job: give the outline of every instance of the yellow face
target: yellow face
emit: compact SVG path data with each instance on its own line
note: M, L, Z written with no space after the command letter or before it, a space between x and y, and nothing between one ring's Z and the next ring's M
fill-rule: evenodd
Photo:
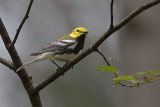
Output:
M77 27L79 28L76 28L68 35L74 38L76 38L82 35L82 34L86 34L87 36L88 30L86 28L82 27Z

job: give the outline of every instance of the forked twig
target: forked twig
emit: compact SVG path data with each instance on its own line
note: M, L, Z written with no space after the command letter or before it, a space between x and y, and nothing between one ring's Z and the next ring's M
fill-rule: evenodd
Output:
M1 63L13 70L15 70L15 67L13 63L12 62L5 59L1 57L0 58L0 63Z

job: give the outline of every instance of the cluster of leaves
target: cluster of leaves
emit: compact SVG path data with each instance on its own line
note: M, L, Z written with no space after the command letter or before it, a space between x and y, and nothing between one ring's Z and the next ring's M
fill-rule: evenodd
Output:
M136 72L136 75L123 75L119 73L121 72L117 71L117 69L113 66L97 66L96 69L97 67L98 71L106 71L112 73L114 76L115 77L111 80L114 81L116 87L118 84L121 84L122 86L121 82L128 82L132 83L132 85L128 85L129 87L133 86L132 87L134 86L139 87L144 84L149 83L156 81L159 76L160 78L160 73L155 70L151 71L141 72ZM112 57L110 60L113 61Z

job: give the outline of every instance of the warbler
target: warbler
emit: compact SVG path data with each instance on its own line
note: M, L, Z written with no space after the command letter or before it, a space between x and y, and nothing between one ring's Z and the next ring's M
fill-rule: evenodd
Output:
M56 40L50 43L46 46L37 52L30 54L32 56L38 56L35 59L29 62L24 63L23 65L19 67L16 71L17 72L21 70L25 67L28 66L33 63L46 60L51 60L59 69L60 67L54 62L67 62L76 57L82 50L84 46L85 40L88 33L88 30L86 28L82 27L77 27L79 28L75 28L71 33Z

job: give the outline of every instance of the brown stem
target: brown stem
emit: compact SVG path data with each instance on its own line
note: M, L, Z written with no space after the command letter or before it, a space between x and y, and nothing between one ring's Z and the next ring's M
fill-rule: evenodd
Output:
M39 97L37 96L39 96L38 92L33 94L33 83L25 69L21 70L21 71L17 73L21 80L23 85L25 88L29 96L32 106L33 107L43 107L39 105L41 105L41 101ZM0 17L0 34L7 50L14 64L15 68L17 68L22 65L22 63L18 54L14 46L13 45L10 49L10 45L12 42L4 25Z
M136 87L137 87L137 84L130 85L126 84L120 82L119 85L126 87L131 87L129 88ZM141 83L140 82L140 86L146 84L145 82Z
M1 63L13 70L15 70L15 68L12 62L5 59L1 57L0 58L0 63Z
M108 66L110 66L110 64L102 53L97 49L96 52L97 52L101 55Z
M43 107L41 103L39 92L35 92L37 93L34 93L30 95L29 96L32 106L33 107Z

